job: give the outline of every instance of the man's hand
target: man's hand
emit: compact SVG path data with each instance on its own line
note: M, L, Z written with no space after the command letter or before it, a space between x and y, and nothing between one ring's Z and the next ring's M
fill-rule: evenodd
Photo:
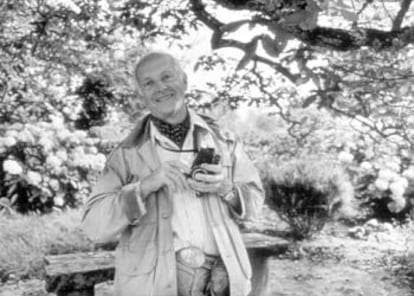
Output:
M190 189L189 185L184 174L189 174L190 168L185 165L179 161L170 161L163 164L156 170L151 174L142 180L140 189L142 197L146 198L150 193L155 192L165 186L168 188L169 192L176 192L188 190Z
M221 165L217 164L202 164L201 168L207 171L208 174L199 173L194 176L194 179L188 179L188 183L192 189L198 192L205 193L214 193L222 196L229 192L233 187L232 183L226 178Z

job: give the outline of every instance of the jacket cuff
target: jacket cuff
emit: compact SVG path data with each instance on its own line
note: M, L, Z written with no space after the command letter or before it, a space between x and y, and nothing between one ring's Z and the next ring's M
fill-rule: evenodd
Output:
M136 225L142 216L146 214L146 209L144 201L141 196L140 191L140 184L139 180L138 182L128 184L123 187L121 191L121 196L120 196L122 204L123 211L132 225Z
M242 197L242 191L239 186L234 185L232 195L233 195L232 199L236 199L233 203L231 202L227 202L228 205L229 203L229 208L233 216L238 219L242 219L245 217L246 213L245 206L245 202L243 198ZM232 204L236 204L238 206L233 206Z

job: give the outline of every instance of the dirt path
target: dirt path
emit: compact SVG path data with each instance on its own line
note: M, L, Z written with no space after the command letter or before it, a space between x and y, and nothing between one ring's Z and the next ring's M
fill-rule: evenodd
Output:
M350 237L348 229L339 227L326 231L313 240L305 243L282 258L275 258L271 263L272 295L283 296L406 296L414 296L414 249L412 229L397 230L393 229L390 231L364 227L366 233L358 238Z
M414 228L399 229L379 226L375 230L371 227L365 227L365 233L357 238L350 237L348 228L336 225L332 225L311 241L303 242L278 258L273 258L270 264L271 270L271 295L278 296L414 296ZM10 282L0 287L0 296L53 296L44 292L44 282L37 280ZM112 296L112 287L106 283L97 287L97 296Z
M303 260L294 262L283 260L276 260L272 262L272 277L277 279L272 286L272 291L271 295L286 296L319 296L323 295L330 296L409 296L414 294L406 287L398 287L393 285L392 280L386 272L380 271L366 271L350 266L343 264L317 264L308 260Z

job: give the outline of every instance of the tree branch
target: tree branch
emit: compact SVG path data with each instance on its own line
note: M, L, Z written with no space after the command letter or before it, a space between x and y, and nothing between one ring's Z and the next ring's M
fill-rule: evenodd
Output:
M316 27L315 29L306 31L295 28L290 29L289 32L301 41L309 45L340 51L347 51L356 50L365 47L373 48L374 50L379 51L396 48L401 48L409 44L414 44L414 27L405 27L397 31L384 31L373 29L359 29L356 31L352 31L323 27Z
M205 5L202 4L201 0L190 0L192 5L192 9L197 18L213 31L213 34L211 40L211 45L212 49L216 49L228 47L236 48L246 53L249 49L249 47L253 41L245 43L234 39L228 39L222 37L227 32L231 31L235 27L240 26L246 23L263 23L264 19L258 19L254 21L243 20L228 24L225 24L219 21L205 10ZM283 67L282 65L264 57L255 54L251 56L251 61L256 62L254 61L260 62L269 66L276 71L280 73L290 80L291 82L296 83L299 76L291 73L288 68ZM260 39L261 37L257 35L256 39Z
M409 44L414 44L414 27L406 27L400 28L404 17L408 10L412 0L403 0L400 10L394 22L392 31L385 31L369 28L360 28L357 30L347 30L335 28L323 27L319 26L311 30L303 30L296 26L283 26L283 29L291 34L297 39L309 45L340 51L351 51L366 47L372 48L377 51L380 51L404 47ZM275 20L275 8L266 7L262 2L250 0L241 1L215 0L215 2L231 9L243 9L258 12L262 14L262 19L253 16L250 23L259 23L270 27L271 22ZM205 6L201 0L190 0L192 4L192 8L197 18L215 32L219 31L226 25L215 18L205 10ZM221 46L234 46L240 48L241 44L234 40L230 42L222 40ZM221 36L216 34L217 41ZM266 18L268 22L266 25Z
M413 0L403 0L399 11L393 23L392 27L392 31L396 31L400 29L403 19L407 12L412 1Z

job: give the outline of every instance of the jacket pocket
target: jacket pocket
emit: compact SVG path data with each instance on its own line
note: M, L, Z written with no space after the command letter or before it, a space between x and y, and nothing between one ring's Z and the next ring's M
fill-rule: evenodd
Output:
M123 275L134 276L148 273L154 270L156 264L157 256L157 250L156 246L154 242L131 242L127 244L120 244L116 251L116 271Z

